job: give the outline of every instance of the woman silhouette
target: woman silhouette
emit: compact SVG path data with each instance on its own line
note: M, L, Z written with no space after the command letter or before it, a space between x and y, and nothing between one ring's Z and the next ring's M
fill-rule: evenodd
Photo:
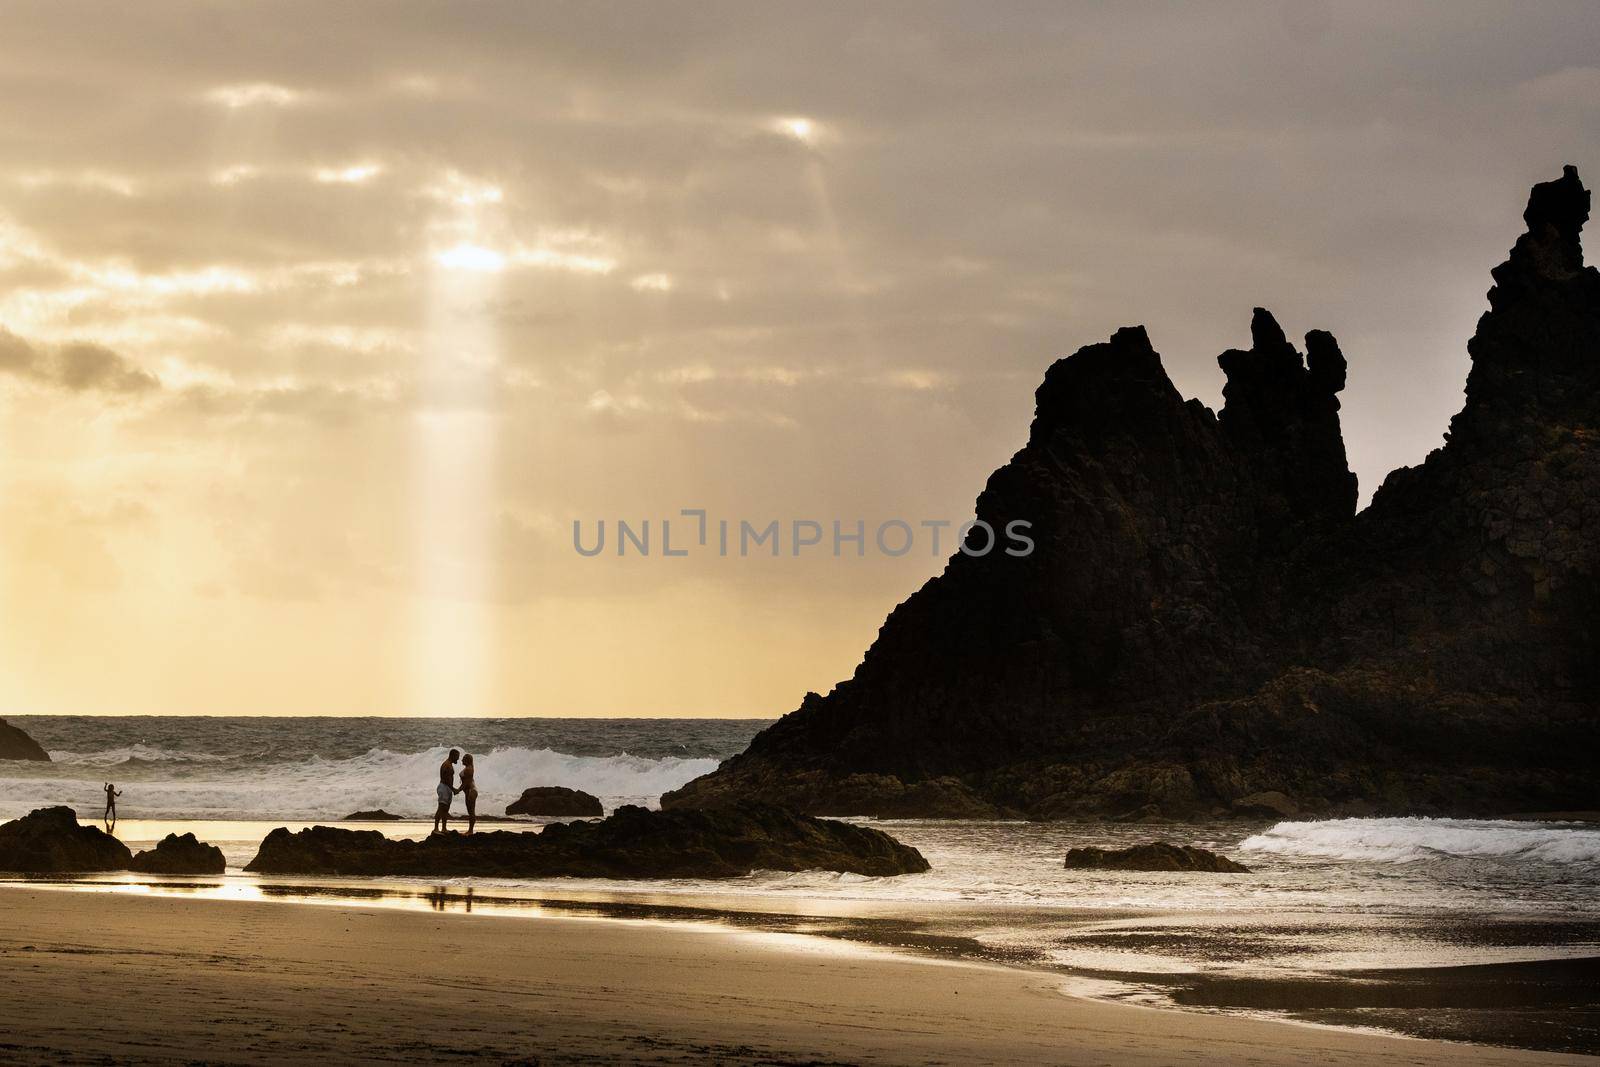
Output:
M468 754L463 756L462 761L463 765L460 774L459 790L465 798L468 817L468 836L474 832L476 815L475 811L478 792L475 783L475 772L473 756Z

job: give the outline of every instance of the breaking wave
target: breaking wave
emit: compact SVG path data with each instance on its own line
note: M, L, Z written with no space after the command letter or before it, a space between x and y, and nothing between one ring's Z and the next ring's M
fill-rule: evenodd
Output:
M49 752L52 762L65 765L109 768L131 764L183 763L228 763L253 759L264 753L260 752L225 754L171 750L158 747L136 744L131 746L84 753L61 750Z
M1309 858L1366 862L1403 863L1450 858L1526 862L1559 865L1600 865L1600 830L1581 824L1418 818L1382 818L1279 823L1266 831L1248 838L1238 846L1241 851Z

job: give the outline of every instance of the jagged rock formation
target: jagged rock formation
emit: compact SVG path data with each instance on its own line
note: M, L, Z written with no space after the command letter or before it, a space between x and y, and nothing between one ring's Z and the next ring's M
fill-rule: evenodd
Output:
M1068 849L1064 862L1064 869L1098 869L1128 871L1186 871L1216 873L1249 873L1249 868L1217 853L1196 847L1159 841L1110 850L1095 846Z
M356 811L346 816L343 821L403 821L404 817L390 813L383 809Z
M598 817L604 814L603 805L599 799L588 793L563 787L532 787L525 790L518 799L506 807L505 812L508 816L520 815L554 817Z
M503 831L470 835L440 834L418 841L389 839L381 833L317 826L295 833L279 827L268 836L245 871L276 874L643 878L738 878L758 869L790 871L821 869L875 876L923 872L930 868L920 853L875 829L805 816L757 804L710 811L656 812L624 805L602 822L553 823L537 833Z
M150 850L143 850L134 855L129 865L130 869L144 873L181 875L186 874L220 874L225 872L226 864L224 855L218 847L198 841L192 832L181 835L169 834Z
M1045 375L1027 445L989 479L975 510L994 526L1030 519L1037 548L1031 557L953 555L945 570L892 612L853 677L777 722L716 771L663 798L665 808L702 807L750 797L823 814L1093 817L1261 816L1263 807L1312 813L1495 813L1600 807L1600 787L1590 765L1600 725L1600 272L1583 264L1579 237L1590 197L1570 166L1559 180L1535 186L1524 218L1528 229L1499 268L1474 340L1465 404L1440 447L1422 465L1393 472L1360 515L1337 419L1347 364L1331 334L1308 333L1302 358L1267 311L1256 309L1250 349L1222 354L1225 405L1219 414L1176 393L1142 327L1127 328L1054 364Z
M6 723L4 719L0 719L0 759L12 760L51 761L48 753L35 741L21 729Z
M35 873L78 873L127 869L132 858L130 852L120 841L96 827L79 825L74 809L58 806L36 810L22 818L0 825L0 871Z

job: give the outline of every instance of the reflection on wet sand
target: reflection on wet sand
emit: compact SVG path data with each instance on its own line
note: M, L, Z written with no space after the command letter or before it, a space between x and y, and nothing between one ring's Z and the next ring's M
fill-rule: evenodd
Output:
M946 958L1046 969L1070 977L1075 992L1097 998L1213 1012L1243 1013L1551 1050L1600 1052L1600 960L1600 920L1427 913L1302 911L1285 907L1205 912L1129 908L997 907L964 902L920 902L912 914L904 902L798 895L757 895L707 887L605 888L601 882L543 885L326 878L226 876L168 877L120 873L30 880L20 883L72 891L370 907L450 913L661 924L752 936L810 935L799 946L848 952L890 949Z

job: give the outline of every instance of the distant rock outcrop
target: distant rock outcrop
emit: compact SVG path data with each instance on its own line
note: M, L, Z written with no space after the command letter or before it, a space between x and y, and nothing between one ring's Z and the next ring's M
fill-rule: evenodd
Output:
M1341 813L1478 814L1600 807L1600 780L1591 767L1600 732L1600 275L1583 264L1580 237L1591 198L1571 169L1532 190L1522 236L1500 267L1473 341L1465 405L1425 463L1393 472L1359 515L1337 414L1347 363L1332 335L1312 330L1299 352L1267 311L1255 310L1249 348L1222 354L1225 403L1219 414L1177 393L1142 327L1129 327L1054 364L1045 375L1027 445L989 479L975 513L998 530L1014 519L1032 522L1032 556L954 554L943 571L892 612L853 676L824 697L813 694L717 770L662 798L669 810L756 799L819 814L992 816L1013 809L1041 819Z
M59 806L39 809L19 819L0 825L0 871L31 873L78 873L127 869L132 859L130 852L120 841L95 826L79 825L74 809Z
M376 809L354 812L346 816L343 821L404 821L404 816L392 814L383 809Z
M1067 869L1099 869L1125 871L1187 871L1217 873L1249 873L1249 868L1216 853L1193 846L1176 845L1166 842L1151 842L1120 849L1107 849L1093 846L1069 849L1063 865Z
M134 871L157 874L220 874L226 871L225 857L220 848L198 841L192 832L179 835L169 834L157 844L154 849L141 851L134 855L129 866Z
M10 760L51 761L48 753L32 738L19 728L6 723L4 719L0 719L0 759Z
M712 812L662 813L626 805L601 822L553 823L537 833L503 831L470 835L442 834L417 841L389 839L381 833L317 826L293 834L281 827L269 835L245 871L278 874L628 878L737 878L758 869L791 871L819 869L877 876L924 872L929 865L917 851L874 829L800 815L764 806L731 807Z
M525 790L518 799L505 808L506 815L546 816L551 817L598 817L604 814L603 805L599 799L585 792L563 787L533 787Z

